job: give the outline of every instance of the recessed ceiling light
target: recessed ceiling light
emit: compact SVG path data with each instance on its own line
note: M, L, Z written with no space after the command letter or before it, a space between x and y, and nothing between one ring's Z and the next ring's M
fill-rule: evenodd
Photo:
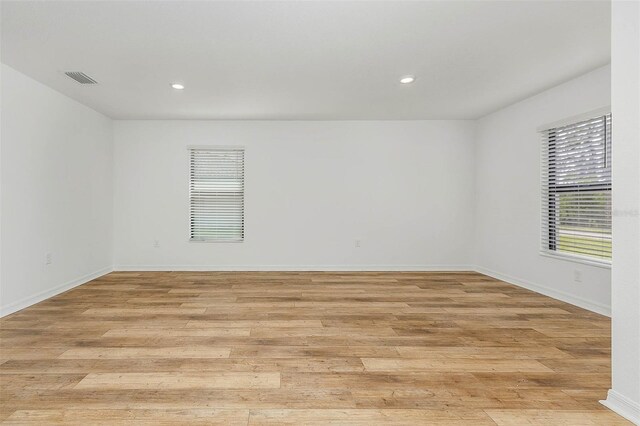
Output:
M179 83L174 83L173 85L172 83L172 88L176 89L177 90L182 90L184 89L184 85Z
M406 76L405 76L400 79L400 83L405 84L409 84L414 82L415 81L415 77L410 75Z

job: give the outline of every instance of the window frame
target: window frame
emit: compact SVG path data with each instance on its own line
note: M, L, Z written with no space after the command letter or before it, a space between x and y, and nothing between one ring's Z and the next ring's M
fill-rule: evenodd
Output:
M246 225L245 221L246 213L245 205L246 183L246 175L244 166L246 161L246 147L242 145L189 145L187 148L187 200L187 227L188 243L244 243L246 236ZM191 165L192 151L227 151L231 150L238 151L242 151L242 162L243 166L242 171L242 238L231 239L211 238L192 238L192 222L193 218L192 213L191 190L192 180L192 169Z
M609 144L610 151L612 143L612 137L607 138L607 134L611 134L612 119L610 106L552 123L538 128L538 132L547 136L541 147L541 159L545 159L544 152L545 148L547 153L547 163L541 162L541 185L547 184L547 188L541 187L541 200L542 210L547 209L547 216L541 215L539 222L541 226L539 252L541 256L610 269L612 262L612 258L600 258L586 254L559 251L557 247L560 233L557 225L557 220L552 219L557 217L558 205L557 197L561 193L598 193L607 192L612 196L612 178L610 174L608 183L581 184L577 183L569 184L556 183L556 154L551 153L556 150L557 145L551 142L556 139L555 132L558 128L578 124L584 121L601 118L605 120L604 128L605 142ZM542 239L543 233L547 233L547 240ZM547 176L547 182L543 177L546 170ZM607 115L609 123L609 128L607 128ZM605 157L608 148L605 146Z

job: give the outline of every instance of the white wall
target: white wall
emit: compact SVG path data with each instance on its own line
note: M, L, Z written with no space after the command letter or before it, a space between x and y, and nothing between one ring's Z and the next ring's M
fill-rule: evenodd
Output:
M606 66L482 118L477 122L476 149L476 229L475 262L482 272L535 290L548 295L606 314L610 313L610 269L540 256L540 137L536 130L539 126L610 105L610 68ZM580 271L582 282L574 282L574 271ZM615 153L617 140L613 140L613 149Z
M0 309L3 304L2 287L2 252L1 248L2 234L2 201L2 164L2 132L0 129ZM2 82L3 69L0 63L0 124L2 121L2 109L3 109L1 104L3 83ZM1 27L2 17L2 2L0 2L0 58L2 57L1 53L2 39L2 31ZM2 316L2 312L0 310L0 316Z
M473 122L459 121L334 121L225 121L115 121L115 268L120 269L453 269L466 267L471 259L470 243L473 230ZM246 147L246 238L244 243L188 243L188 145L217 145L242 145ZM361 240L361 248L355 248L355 239ZM154 248L154 240L159 240L160 248Z
M2 64L2 105L1 128L2 154L1 174L2 216L0 314L6 314L37 302L111 269L112 261L112 126L111 120ZM45 265L46 253L51 253L52 264Z
M114 121L110 120L3 65L2 168L2 310L6 313L34 302L110 269L123 269L467 269L475 264L484 272L602 313L609 312L610 270L539 256L539 125L608 105L610 77L607 66L477 121ZM188 243L188 145L242 145L246 147L246 242L242 243ZM574 283L574 270L582 272L582 283ZM45 266L47 252L53 253L53 264Z
M613 162L613 258L612 283L612 387L604 404L640 425L640 3L615 1L612 4L612 114L614 121L612 128L613 148L612 156Z

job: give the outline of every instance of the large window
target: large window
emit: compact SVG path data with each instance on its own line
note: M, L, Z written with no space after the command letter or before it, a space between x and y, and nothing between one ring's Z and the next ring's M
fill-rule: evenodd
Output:
M241 242L244 238L244 149L235 147L208 147L204 148L190 148L190 174L189 187L190 209L190 240L195 241L230 241Z
M608 264L611 258L611 115L607 114L586 120L545 130L542 133L542 252L549 254L594 260Z

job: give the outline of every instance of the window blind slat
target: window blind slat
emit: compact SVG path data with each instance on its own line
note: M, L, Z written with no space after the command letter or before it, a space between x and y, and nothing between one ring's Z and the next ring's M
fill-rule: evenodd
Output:
M606 263L610 262L611 256L611 115L608 114L576 123L542 131L541 179L542 199L541 212L542 221L541 250L545 253L584 257Z
M196 148L190 149L190 173L189 188L190 210L190 239L196 241L243 241L244 237L244 148L212 148Z

